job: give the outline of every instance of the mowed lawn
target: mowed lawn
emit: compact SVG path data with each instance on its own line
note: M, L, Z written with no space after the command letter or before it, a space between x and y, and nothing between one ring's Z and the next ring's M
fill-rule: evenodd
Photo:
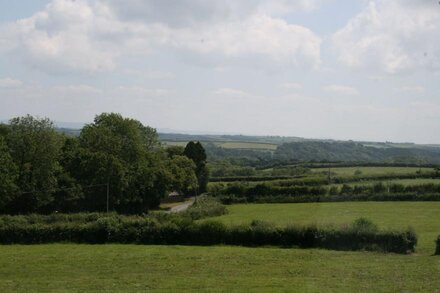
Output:
M319 225L340 224L350 223L354 220L360 217L365 217L378 224L380 228L406 228L410 226L414 228L419 237L419 243L416 249L417 253L424 254L432 254L435 249L435 245L434 241L440 233L440 202L344 202L340 203L312 203L290 204L241 204L228 206L229 213L226 215L210 219L219 220L227 224L232 224L249 223L253 220L262 220L274 223L279 225L294 224L315 224Z
M0 246L0 292L172 292L342 292L438 292L440 285L440 257L431 256L387 254L366 252L342 252L311 249L254 248L217 246L213 247L157 246L129 245L97 245L53 244L49 245L19 246Z

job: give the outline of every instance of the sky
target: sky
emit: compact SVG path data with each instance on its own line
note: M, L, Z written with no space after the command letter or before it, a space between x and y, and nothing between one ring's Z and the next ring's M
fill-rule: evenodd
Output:
M149 0L0 0L0 121L28 114L64 122L91 123L96 113L117 112L159 129L170 129L183 132L297 136L301 137L425 143L440 143L440 4L435 0Z

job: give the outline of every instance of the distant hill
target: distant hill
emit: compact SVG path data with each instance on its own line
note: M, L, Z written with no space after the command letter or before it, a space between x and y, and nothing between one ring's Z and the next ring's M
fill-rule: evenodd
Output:
M440 164L440 148L436 147L421 145L401 146L394 144L386 144L382 147L371 146L356 142L322 142L316 141L312 142L308 142L296 142L283 144L278 147L274 154L274 158L278 160L311 161L343 161L348 162L352 161L398 163L415 163L413 164L423 163Z
M178 145L185 146L188 141L200 141L205 146L209 159L240 158L255 161L267 161L290 162L301 161L308 162L312 161L321 162L374 162L423 164L440 164L440 145L420 145L412 143L374 142L363 142L314 139L309 139L298 137L264 136L224 135L185 134L177 133L159 133L160 140L166 145ZM57 128L57 130L68 135L78 136L81 129L64 128Z

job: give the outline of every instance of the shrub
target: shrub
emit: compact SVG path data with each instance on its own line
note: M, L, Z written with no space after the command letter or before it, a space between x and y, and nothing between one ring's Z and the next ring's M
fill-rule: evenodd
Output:
M208 217L219 216L225 214L227 211L226 207L217 199L206 195L198 196L193 206L189 207L185 214L189 215L193 220L196 220Z
M351 231L352 231L355 233L376 233L378 230L378 226L371 221L371 220L364 218L359 218L355 220L350 227Z

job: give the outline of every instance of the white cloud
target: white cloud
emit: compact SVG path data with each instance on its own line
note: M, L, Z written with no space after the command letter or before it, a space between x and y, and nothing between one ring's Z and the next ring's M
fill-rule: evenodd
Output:
M50 89L57 92L65 93L67 92L73 94L79 94L77 95L84 94L102 94L103 90L87 85L68 85L64 86L55 86Z
M283 88L291 90L298 90L303 88L303 85L300 83L290 82L292 83L284 83L282 86Z
M10 78L2 78L4 79L0 79L0 88L14 88L19 87L23 84L22 81Z
M416 93L423 93L425 92L425 88L421 86L416 86L417 85L413 86L403 86L395 89L398 91L402 92L415 94Z
M234 1L216 1L212 6L201 0L186 0L179 4L170 6L160 1L132 1L126 2L103 0L53 0L45 9L28 18L0 26L0 52L10 54L36 68L49 72L81 71L94 72L114 70L121 58L136 55L144 56L156 51L177 50L177 54L187 52L209 58L215 63L244 64L266 63L305 68L316 67L320 61L320 49L321 39L311 31L305 27L288 23L282 19L271 16L263 11L282 10L268 7L284 7L289 11L295 8L309 9L315 1L284 1L280 0L269 5L269 1L246 2L253 8L248 11ZM238 14L242 17L219 18L215 21L210 21L205 14L206 10L218 13ZM173 14L187 20L170 23L169 19L174 19ZM139 14L139 18L127 17L135 13ZM187 22L199 25L186 25ZM235 62L242 59L247 62ZM260 9L267 6L266 10ZM197 23L203 20L203 24Z
M146 0L132 0L128 1L112 0L101 0L105 3L122 19L138 19L151 23L163 23L173 27L183 27L197 25L204 25L217 22L224 22L241 20L256 14L273 15L284 15L296 11L309 11L317 8L323 0L242 0L238 1L234 0L190 0L168 1Z
M351 68L366 68L372 70L385 72L391 74L406 72L421 69L436 71L440 70L440 40L438 36L440 29L440 8L437 1L384 0L370 0L362 12L350 20L346 26L334 34L332 40L340 61Z
M126 69L122 71L125 74L131 75L146 79L170 79L175 77L175 75L171 72L159 71L145 70L127 69Z
M348 86L340 85L329 85L324 88L325 91L343 95L358 95L359 93L359 92L356 88Z
M195 30L184 29L179 31L169 31L169 40L165 45L184 49L203 54L219 54L225 57L237 58L251 55L256 61L259 58L264 58L276 63L292 65L302 67L316 67L320 61L320 46L321 40L307 28L296 25L292 25L281 19L276 19L266 16L255 16L243 21L233 22Z
M116 88L117 94L120 95L136 96L139 97L151 98L167 96L174 93L175 92L174 90L164 89L154 88L156 89L146 88L145 88L141 86L121 86Z
M253 96L244 91L238 89L230 88L221 88L214 91L213 90L213 94L218 95L224 97L228 97L243 98L249 97Z

